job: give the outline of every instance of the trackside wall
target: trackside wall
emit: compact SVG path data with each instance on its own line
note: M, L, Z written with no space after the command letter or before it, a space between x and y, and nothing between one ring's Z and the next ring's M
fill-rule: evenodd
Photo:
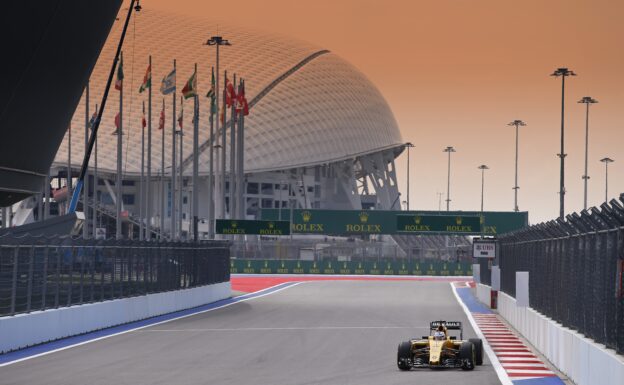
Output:
M231 297L231 286L229 281L181 290L157 293L140 296L72 306L63 308L45 310L5 317L0 317L0 353L18 349L42 343L135 321L203 305Z
M505 293L499 291L498 298L498 312L505 319L556 367L578 385L591 385L602 384L607 385L624 384L624 357L615 353L615 351L595 342L539 313L530 307L519 307L516 303L516 299ZM480 301L488 306L490 298L490 285L477 284L477 295Z

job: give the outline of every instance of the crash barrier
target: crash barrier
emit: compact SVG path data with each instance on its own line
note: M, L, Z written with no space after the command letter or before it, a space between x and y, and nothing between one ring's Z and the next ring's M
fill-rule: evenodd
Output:
M29 237L15 238L1 237L0 242L0 331L0 353L62 338L210 303L230 296L229 266L229 242L219 241L193 243L179 242L94 241L63 237L59 238Z
M529 271L530 307L559 323L615 350L620 354L624 354L624 226L624 206L614 199L608 204L578 214L568 215L566 220L551 221L499 237L500 248L501 290L515 298L516 271ZM624 194L619 200L624 203Z
M468 276L472 274L472 266L469 262L463 261L458 262L404 260L343 261L331 260L316 261L300 260L272 260L238 259L232 258L230 262L230 273L259 274L309 274L380 275L410 275L451 276Z
M599 344L577 332L570 329L529 307L518 306L516 299L505 293L499 293L498 302L498 312L504 318L556 367L578 385L613 384L624 384L624 357L615 353L613 349L606 349L604 345ZM490 287L482 284L477 284L477 293L481 302L489 304Z
M100 302L19 314L14 316L0 317L0 353L11 351L46 342L90 332L110 327L195 307L225 299L231 297L231 290L230 281L191 288L150 294L127 298L116 299Z
M17 314L71 306L196 287L229 281L229 243L217 241L195 243L187 242L140 242L128 240L118 241L112 240L102 241L75 239L68 237L47 238L43 237L0 237L0 316L11 316Z

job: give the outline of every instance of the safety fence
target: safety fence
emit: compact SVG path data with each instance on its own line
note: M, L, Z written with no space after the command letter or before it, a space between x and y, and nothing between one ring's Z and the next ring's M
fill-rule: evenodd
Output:
M530 306L541 313L566 326L581 333L585 336L616 350L620 355L624 353L624 208L616 199L607 204L603 204L600 210L596 208L567 216L565 221L559 220L538 225L500 237L501 290L515 297L515 272L520 271L529 271Z
M229 243L224 241L193 242L142 242L125 240L121 241L110 240L102 241L75 239L68 237L47 238L43 237L0 237L0 316L109 300L195 287L229 281Z
M231 273L258 274L333 274L356 275L394 275L467 276L472 274L472 267L470 263L465 261L457 262L434 261L400 260L383 260L349 261L327 260L316 261L306 260L269 260L247 259L231 259L230 263Z
M269 260L280 259L326 261L324 260L343 261L375 261L380 262L389 260L402 262L440 260L447 262L468 261L472 259L468 251L471 246L463 237L448 237L454 245L447 248L434 245L429 248L417 249L413 253L410 247L405 247L409 252L403 252L403 247L392 241L371 241L335 239L312 239L254 240L236 240L232 243L231 252L232 258ZM421 240L416 236L411 237L420 244ZM461 239L461 246L454 244ZM408 240L410 236L404 236Z

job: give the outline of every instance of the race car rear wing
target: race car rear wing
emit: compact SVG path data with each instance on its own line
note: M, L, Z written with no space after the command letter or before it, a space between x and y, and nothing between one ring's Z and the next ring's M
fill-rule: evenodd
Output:
M463 339L463 330L462 323L459 321L447 321L442 320L438 321L432 321L430 324L430 330L434 330L436 329L441 325L445 326L447 330L459 330L460 332L460 339L464 340Z

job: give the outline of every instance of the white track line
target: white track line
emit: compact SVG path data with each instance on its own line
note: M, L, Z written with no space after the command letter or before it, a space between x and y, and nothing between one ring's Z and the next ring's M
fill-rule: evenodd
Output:
M462 308L477 335L483 342L483 348L487 355L491 363L495 370L502 385L513 385L513 383L507 374L507 372L499 361L498 358L492 349L484 335L482 333L475 319L467 307L463 302L459 296L453 283L451 282L451 289L457 301Z
M220 309L239 303L273 294L300 284L304 282L297 282L271 292L261 294L254 296L250 295L254 293L250 293L248 298L241 298L246 296L237 297L241 300L232 302L213 308L178 317L155 323L131 329L108 335L66 346L60 348L45 352L26 357L12 361L0 364L0 367L8 366L20 362L51 354L57 352L84 345L94 342L109 338L143 329L157 325L166 323L215 310ZM261 290L255 293L267 291L281 285L286 283L280 283L280 284Z

